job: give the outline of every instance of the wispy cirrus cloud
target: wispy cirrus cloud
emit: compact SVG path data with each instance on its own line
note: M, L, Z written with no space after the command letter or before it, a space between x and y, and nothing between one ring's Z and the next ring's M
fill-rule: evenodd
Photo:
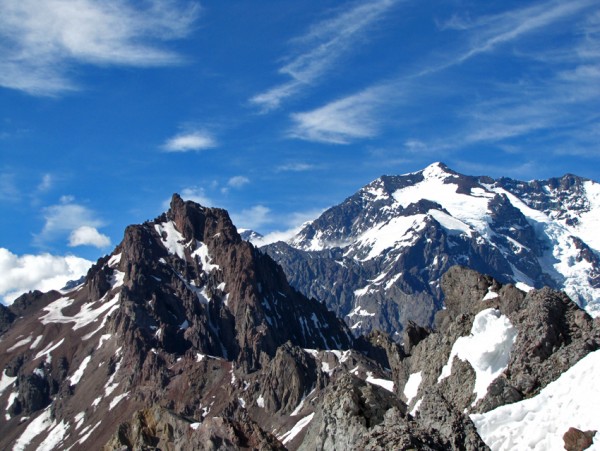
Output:
M212 134L204 130L197 130L195 131L189 131L180 133L166 140L162 147L163 150L167 152L180 152L199 151L216 147L219 145L216 140L212 135Z
M35 0L2 0L0 22L0 86L21 91L34 95L56 95L79 88L72 76L73 66L80 64L103 66L107 65L146 67L179 64L184 60L179 54L162 47L162 43L187 36L199 14L199 5L195 2L172 0L150 0L142 3L124 0L46 0L42 2Z
M277 172L303 172L313 170L317 168L317 166L313 164L302 162L290 162L277 166L276 169Z
M555 0L547 2L541 2L531 6L507 11L499 14L479 17L474 19L467 17L463 18L455 16L439 26L443 30L454 30L465 33L465 46L455 53L451 54L449 59L443 62L434 64L412 76L417 77L441 71L464 62L478 55L493 52L503 45L543 30L548 27L566 19L596 4L595 0L575 0L567 2Z
M575 0L571 2L550 1L489 16L463 19L455 16L439 28L458 31L443 60L431 54L424 57L428 63L425 68L367 88L310 111L291 114L291 137L317 142L343 144L377 136L391 121L385 111L394 111L400 116L423 103L441 102L448 93L428 89L424 80L435 80L434 76L474 58L504 49L506 44L513 43L508 52L503 52L503 63L519 68L515 80L498 82L492 77L477 81L486 91L486 99L465 95L452 107L456 126L452 130L428 132L425 136L414 136L406 140L406 150L435 152L482 143L499 143L519 137L542 133L572 135L567 141L583 140L597 121L597 104L600 94L600 11L589 11L594 4L591 0ZM538 41L540 36L562 36L550 49ZM468 93L471 88L456 80L452 90ZM532 66L544 59L544 72ZM416 120L415 113L411 113L411 120ZM552 53L547 57L543 51Z
M399 0L372 0L365 2L358 2L353 4L350 9L345 10L330 18L321 21L315 24L302 36L296 38L291 42L295 49L283 59L287 62L279 68L278 72L291 78L289 80L251 98L250 102L258 106L264 111L269 111L278 108L284 100L296 94L306 86L314 83L337 63L345 55L355 49L358 44L366 39L366 34L375 23L383 18L388 11L396 4Z
M16 184L16 177L14 173L10 172L0 172L0 202L14 202L19 200L21 194Z
M374 137L381 127L380 118L383 108L389 102L394 90L391 85L378 85L366 89L360 92L334 101L311 111L295 113L291 115L293 125L289 133L289 137L315 142L338 144L348 144L354 140Z

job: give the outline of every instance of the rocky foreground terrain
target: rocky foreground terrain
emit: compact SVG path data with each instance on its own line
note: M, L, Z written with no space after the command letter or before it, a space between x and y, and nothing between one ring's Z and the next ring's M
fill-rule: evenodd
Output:
M83 283L64 292L28 292L8 307L0 306L0 403L5 409L0 421L0 449L164 449L179 450L220 449L411 449L436 450L523 449L533 445L546 449L577 449L597 445L600 360L600 324L562 292L546 288L526 292L461 266L450 267L439 281L445 302L429 328L408 321L400 341L376 331L358 337L320 301L305 297L289 285L280 266L241 237L224 210L203 207L174 195L169 210L155 220L128 227L119 246L91 268Z

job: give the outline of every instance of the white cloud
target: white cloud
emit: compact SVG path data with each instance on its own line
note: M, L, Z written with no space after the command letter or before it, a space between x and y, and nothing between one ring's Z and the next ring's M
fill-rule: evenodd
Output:
M312 164L300 162L292 162L294 163L289 163L278 166L275 170L282 172L302 172L311 170L316 168L316 166Z
M200 187L187 187L182 190L180 194L183 200L190 200L199 204L206 207L214 206L214 202L206 195L204 188ZM169 204L170 198L167 202L167 209Z
M104 225L104 221L98 218L96 213L92 210L85 206L75 203L73 196L62 196L59 204L49 206L43 209L43 214L45 222L41 232L35 236L35 243L43 247L47 242L68 236L73 240L73 232L83 227L93 228L95 229ZM78 232L80 237L82 232Z
M313 220L322 214L323 210L308 210L310 211L298 212L294 212L281 218L278 222L287 227L285 230L275 230L265 234L262 238L256 238L251 240L254 245L261 246L273 243L279 241L287 241L296 235L306 223Z
M0 62L0 85L35 95L54 95L77 88L70 76L74 64L90 64L99 66L116 65L144 67L178 64L182 62L182 58L174 52L161 48L162 42L184 37L190 33L199 12L199 7L197 3L174 0L150 0L146 2L111 0L2 0L0 20L0 52L3 56Z
M513 10L490 16L481 17L475 20L466 19L454 16L440 27L444 29L458 30L466 34L468 42L466 50L456 53L446 62L429 67L413 76L417 77L441 71L462 63L480 54L488 53L497 49L502 45L519 39L527 35L544 29L577 13L595 4L595 0L574 0L567 2L560 0L555 0L548 2L543 2L535 5Z
M240 213L232 213L233 222L238 228L245 229L258 230L263 226L272 222L271 211L268 207L259 204L247 209L242 210Z
M206 131L194 131L179 134L167 140L162 147L166 152L179 152L198 151L216 147L218 142Z
M0 173L0 201L9 201L13 202L19 199L20 193L17 187L15 182L15 178L14 174L8 173Z
M99 232L96 228L88 226L82 226L72 231L69 237L69 246L73 247L85 245L93 246L99 248L104 248L110 246L111 242L109 237Z
M52 289L61 289L69 280L76 280L85 275L93 262L74 256L56 256L46 253L38 255L16 255L4 248L0 248L0 286L0 296L5 304L10 304L22 293L32 290L48 291Z
M290 132L290 137L311 141L339 144L347 144L354 140L374 137L378 133L381 120L381 109L389 100L392 94L388 86L380 85L371 87L358 93L332 102L324 106L308 112L294 113L290 116L294 124Z
M250 179L244 176L234 176L229 179L227 183L227 186L234 188L239 188L250 183Z
M54 183L54 177L50 174L47 173L42 176L42 180L40 182L37 187L37 191L41 193L49 191L52 187Z
M279 69L280 73L290 76L292 80L281 84L253 97L249 100L266 111L278 108L283 100L295 94L305 86L314 83L328 71L339 60L346 54L356 49L359 44L366 41L366 36L369 26L381 19L399 1L395 0L373 0L366 2L357 2L349 9L344 11L333 17L314 24L306 34L297 38L293 42L298 48L285 58L288 62Z

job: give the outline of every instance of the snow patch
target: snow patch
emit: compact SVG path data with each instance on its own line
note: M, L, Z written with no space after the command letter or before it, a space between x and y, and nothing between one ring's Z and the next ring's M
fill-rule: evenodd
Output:
M520 290L526 292L528 292L534 289L532 286L528 285L523 282L518 282L514 285Z
M69 379L71 387L72 386L77 385L82 377L85 370L91 359L91 355L88 355L81 363L79 367L75 372Z
M184 244L184 238L181 233L177 230L173 221L168 221L164 223L155 224L155 229L161 238L163 245L171 255L176 255L181 259L185 259Z
M122 253L118 253L120 254L116 254L112 255L107 263L108 266L112 268L116 267L120 262L121 261Z
M80 428L85 418L85 412L81 411L83 412L78 413L74 418L75 424L75 428L76 430Z
M419 387L422 381L422 373L420 370L419 372L410 374L409 378L405 385L403 392L407 399L406 404L409 405L414 397L417 395Z
M476 378L474 390L476 396L474 404L485 396L490 383L506 370L511 350L517 335L517 330L513 327L508 318L496 309L490 308L480 312L475 316L470 336L458 337L453 346L447 363L442 369L438 382L451 375L452 363L455 356L464 361L468 361L475 371Z
M481 301L484 301L491 300L499 297L498 293L493 291L492 292L492 287L490 287L489 286L488 291Z
M51 418L51 411L49 406L37 417L31 421L23 432L16 441L13 448L13 451L23 451L31 442L37 436L48 429L53 426L53 421Z
M28 337L19 341L9 348L7 351L8 352L12 351L29 343L30 343L33 338L31 336Z
M36 355L33 360L35 360L44 356L49 356L52 351L56 349L64 342L64 338L54 345L52 341L45 349L41 351L37 354Z
M43 335L38 335L40 336L37 336L33 343L30 345L30 349L32 350L36 348L37 348L38 344L39 345L43 338Z
M111 289L117 288L122 286L124 282L125 273L117 270L115 269L112 274L111 277L110 281Z
M202 268L206 273L210 272L215 269L219 269L218 265L212 263L212 258L209 253L208 246L204 243L196 240L196 250L192 254L193 257L199 257L202 264Z
M262 393L258 398L256 402L257 406L261 408L264 408L265 405L263 395L262 397Z
M365 310L360 306L356 306L348 315L345 315L349 317L358 316L375 316L375 313L371 313Z
M62 312L63 309L71 305L73 300L69 298L60 298L42 309L48 313L40 318L41 324L62 323L67 323L74 322L73 330L77 330L97 321L100 316L107 312L111 314L118 306L120 295L118 292L110 301L104 301L100 300L100 307L92 310L92 306L98 304L98 302L92 303L86 303L81 307L80 311L73 316L65 316Z
M109 406L109 410L112 410L118 403L129 395L129 392L126 392L116 396L115 397L110 403Z
M62 420L61 422L52 427L52 429L48 431L47 436L43 442L38 446L37 451L52 451L60 448L57 446L62 442L69 428L69 424ZM55 424L55 420L54 420L51 426Z
M377 378L374 378L372 373L368 371L366 381L374 385L377 385L393 393L394 393L394 382L390 380Z
M100 426L101 422L100 420L96 425L95 425L88 431L82 437L77 443L79 444L83 444L88 439L95 429L96 429ZM82 430L82 434L85 430L85 428L83 432Z
M313 412L296 423L293 428L289 431L282 435L277 437L281 442L285 445L293 440L312 420L314 416L314 412Z

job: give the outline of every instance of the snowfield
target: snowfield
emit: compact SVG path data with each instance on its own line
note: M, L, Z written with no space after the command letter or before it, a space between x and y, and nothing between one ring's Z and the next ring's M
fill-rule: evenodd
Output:
M600 350L589 354L563 374L555 381L548 385L535 397L512 404L502 406L483 414L475 414L469 415L483 440L493 451L514 450L563 450L563 435L571 426L583 430L600 430L600 416L598 412L600 405L600 392L597 388L600 383ZM588 450L600 450L600 438L597 433L594 442Z

